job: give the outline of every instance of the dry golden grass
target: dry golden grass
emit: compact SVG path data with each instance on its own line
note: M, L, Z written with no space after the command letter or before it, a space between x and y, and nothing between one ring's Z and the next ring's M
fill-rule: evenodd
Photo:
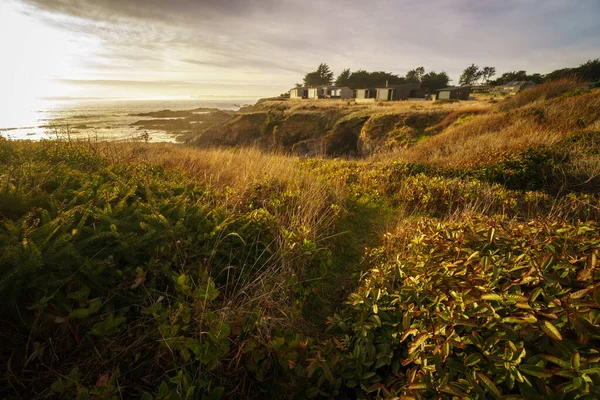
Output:
M359 111L369 111L370 113L391 112L412 112L416 113L420 112L439 111L450 112L466 108L471 108L475 107L483 109L490 109L492 106L487 99L476 100L450 103L433 101L405 101L362 103L358 103L353 100L333 100L329 99L311 100L306 99L300 100L289 100L265 101L258 104L255 108L258 111L279 109L283 111L299 111L304 110L317 111L334 110L347 113Z
M468 108L461 108L453 112L446 117L440 122L428 129L433 132L439 132L447 128L453 124L463 116L474 115L478 115L483 114L489 111L489 109L480 108L476 107L470 107Z
M413 147L395 152L375 156L375 160L401 159L440 167L447 166L459 166L483 164L491 162L502 152L519 150L525 148L540 145L552 145L575 132L585 130L592 131L597 130L600 117L600 91L546 100L540 98L520 108L503 112L498 112L478 117L459 125L451 125L440 134L419 143ZM542 85L537 94L544 92Z
M581 81L578 79L573 77L571 78L564 78L553 81L550 81L523 92L516 96L509 97L497 106L500 111L508 111L520 107L538 100L546 100L558 97L564 94L572 91L581 86Z
M267 199L278 194L270 191L286 192L292 194L296 200L295 207L286 207L286 214L275 215L283 223L293 228L302 227L307 228L306 234L313 240L319 241L321 234L326 235L333 218L332 204L339 204L346 195L347 188L339 181L325 181L309 174L298 166L299 158L262 151L256 148L230 149L206 149L165 143L151 144L130 142L128 143L100 143L101 151L115 162L126 161L136 162L145 161L171 169L183 171L191 175L209 190L220 193L229 193L223 205L232 208L238 207L248 195L259 192Z

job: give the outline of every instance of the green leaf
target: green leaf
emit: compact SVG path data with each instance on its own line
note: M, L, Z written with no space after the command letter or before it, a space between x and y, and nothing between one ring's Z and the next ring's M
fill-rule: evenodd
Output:
M554 375L562 377L571 378L578 376L578 375L571 370L570 366L569 365L569 369L554 370L553 372L553 376Z
M492 293L488 293L481 296L481 300L494 301L501 301L504 299L500 295Z
M548 378L553 376L553 373L541 367L533 365L525 364L523 364L519 366L519 370L524 374L540 378Z
M89 309L87 308L83 308L81 309L77 309L70 312L69 315L70 317L78 319L82 319L87 317L91 314Z
M214 281L209 277L206 284L201 286L195 291L195 295L202 299L210 301L215 300L219 295L219 290L216 289Z
M55 393L64 393L65 389L66 391L66 386L62 379L58 378L51 386L50 389Z
M102 301L99 297L90 301L88 308L82 308L74 310L69 313L70 317L78 319L82 319L87 317L99 311L102 305Z
M424 343L425 343L429 336L429 333L424 333L415 338L410 344L408 349L408 353L409 355L415 352L420 345Z
M102 299L98 298L91 300L89 306L90 313L93 314L99 311L101 307L103 302Z
M157 397L163 397L169 394L169 388L166 382L164 380L159 387L157 395L159 396Z
M408 385L408 390L422 390L427 389L428 385L425 383L416 382Z
M542 359L543 358L548 361L560 366L564 368L568 368L570 367L570 363L557 357L550 355L542 355Z
M454 387L450 385L445 385L441 387L438 389L442 392L453 395L453 396L457 396L460 398L465 398L467 397L465 393L463 391L456 387Z
M94 327L89 331L93 335L102 337L105 336L109 336L115 334L119 332L119 327L122 323L126 321L126 317L119 317L115 318L113 314L109 314L104 320L94 325Z
M576 353L571 356L571 366L575 371L579 371L580 367L581 358L579 353Z
M209 394L209 400L217 400L221 399L225 389L225 388L220 386L212 389Z
M371 371L362 375L361 378L363 380L367 380L372 377L376 375L376 372Z
M496 398L500 398L501 397L501 393L492 380L485 375L481 373L477 373L476 375L479 380L480 384L489 392Z
M582 378L578 376L572 379L572 383L573 387L577 389L581 388L584 384L584 382Z
M600 374L600 366L596 366L594 367L581 369L580 372L582 374Z
M226 339L230 336L231 330L228 324L222 321L221 320L218 324L209 331L210 336L215 340L221 340Z
M487 235L487 239L489 243L492 243L494 239L495 233L495 228L491 227L488 231Z
M483 358L483 356L479 353L474 353L470 355L464 360L464 365L468 367L475 365L480 362Z
M541 328L546 335L547 335L553 339L560 341L563 339L559 331L553 324L548 321L544 321L544 322L541 326Z
M87 301L90 293L90 289L89 287L84 285L80 290L73 292L69 293L67 297L67 298L76 300L79 303L80 307L84 305Z

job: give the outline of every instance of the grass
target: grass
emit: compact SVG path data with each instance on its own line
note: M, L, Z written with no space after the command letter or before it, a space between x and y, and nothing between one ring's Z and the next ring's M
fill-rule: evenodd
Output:
M449 126L439 134L410 148L394 153L381 155L377 159L403 159L407 161L424 163L433 166L457 166L485 164L497 159L499 154L510 151L516 151L541 145L551 146L564 139L573 132L592 132L597 130L598 112L600 105L600 92L595 91L566 98L555 98L548 100L539 100L515 110L485 114L456 125ZM506 102L512 102L510 97Z
M199 131L189 139L189 143L199 146L241 146L250 147L255 146L272 151L278 151L305 156L325 155L332 156L360 156L413 144L425 136L427 128L438 123L449 114L472 108L473 104L462 102L447 103L424 101L384 102L368 104L337 100L270 100L257 103L253 108L233 116L230 120L223 124L204 124L199 127ZM486 101L476 101L477 108L484 110L489 109L491 105ZM407 126L411 127L409 131L402 129Z
M402 148L357 159L306 158L257 148L203 148L171 144L44 141L36 143L0 140L0 397L41 398L211 398L480 398L510 396L517 398L595 398L600 391L597 267L600 209L599 92L560 91L553 86L522 99L518 96L499 102L352 104L332 101L259 103L255 108L271 122L266 136L293 132L305 117L323 112L334 133L347 134L343 127L363 120L359 131L385 141L395 129L414 129L418 139Z

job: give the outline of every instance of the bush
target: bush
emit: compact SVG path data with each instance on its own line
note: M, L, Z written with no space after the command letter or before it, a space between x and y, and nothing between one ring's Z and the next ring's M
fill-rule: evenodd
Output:
M498 109L505 112L525 105L541 99L546 99L546 100L558 97L570 92L573 92L582 83L576 78L564 78L547 82L530 89L524 91L512 97L508 98L498 105Z
M251 367L267 351L271 335L283 322L301 315L305 297L319 292L312 285L330 266L330 254L315 243L318 234L324 234L337 215L335 204L327 200L328 190L318 193L324 200L310 199L315 220L299 205L305 193L293 186L298 182L261 176L258 184L234 184L233 177L223 189L211 188L197 176L173 167L168 168L142 160L114 162L84 143L34 142L0 142L0 147L14 150L15 156L9 164L0 163L0 321L0 352L13 361L1 364L0 397L14 393L15 387L24 398L50 397L85 398L141 397L146 391L160 398L219 398L225 389L236 392L236 381L254 373ZM116 159L127 153L128 145L122 144ZM239 368L230 368L232 357L238 357ZM246 345L251 342L261 344L252 352ZM246 391L262 391L258 383ZM149 145L136 151L153 149Z
M403 239L387 235L385 245L370 252L367 259L372 268L362 278L360 287L349 298L347 310L330 321L337 333L323 358L334 372L315 366L314 377L333 375L331 379L316 380L322 391L335 395L357 391L357 397L466 398L482 399L516 395L525 398L595 398L600 396L600 328L600 289L596 283L600 277L597 260L600 243L599 227L594 223L574 225L551 222L518 223L499 220L482 219L455 224L420 223L405 250Z

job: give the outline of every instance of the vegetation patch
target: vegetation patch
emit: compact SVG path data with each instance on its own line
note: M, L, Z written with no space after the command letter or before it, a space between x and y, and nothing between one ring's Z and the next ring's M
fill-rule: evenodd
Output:
M513 395L519 398L594 397L600 395L600 358L597 350L600 338L597 257L600 244L597 225L593 223L573 225L551 222L514 223L503 220L475 219L456 224L418 223L408 243L401 237L387 235L384 246L373 250L366 256L372 268L363 276L360 287L348 298L348 310L330 320L336 335L309 366L321 394L334 397L429 398L500 398Z

